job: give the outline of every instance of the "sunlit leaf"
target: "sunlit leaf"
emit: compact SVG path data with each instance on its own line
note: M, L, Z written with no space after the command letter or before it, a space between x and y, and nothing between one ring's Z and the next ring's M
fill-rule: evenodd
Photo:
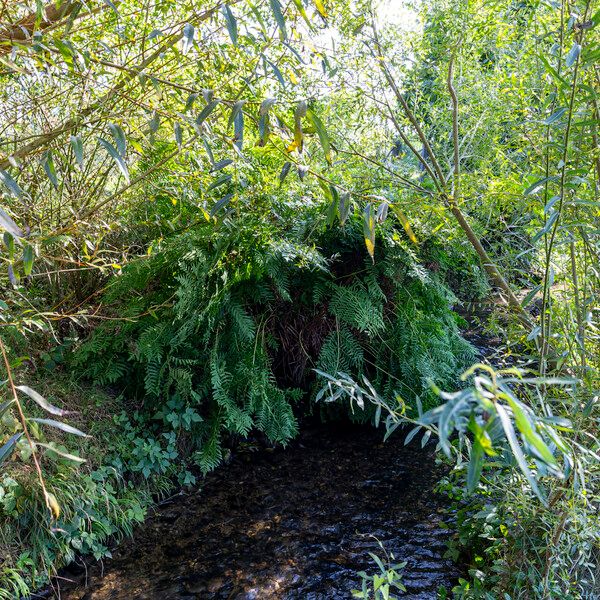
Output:
M90 437L89 435L74 427L65 423L51 419L33 418L28 420L38 423L50 426L60 430L64 432L76 435L82 437Z
M320 15L325 19L328 17L328 14L324 4L323 0L315 0L315 5Z
M419 243L413 231L409 221L400 208L395 204L391 204L390 206L393 212L398 219L402 225L405 232L409 238L412 243L417 244Z
M51 492L46 492L46 501L51 511L54 518L57 519L60 517L61 511L60 506L55 496Z
M23 236L23 233L10 216L0 207L0 227L2 228L13 236L19 238Z
M496 403L496 409L507 439L513 454L521 471L525 476L531 487L534 492L543 503L546 504L545 498L542 494L535 478L528 465L522 450L516 437L513 425L504 407L500 403Z
M517 400L507 393L504 397L512 409L517 427L527 442L536 449L541 457L548 465L557 466L557 462L554 456L539 434L534 429L527 415Z
M312 23L304 7L302 0L293 0L294 4L295 5L298 12L302 17L310 29L314 28L313 27Z
M50 444L39 442L35 442L35 445L45 448L51 452L56 454L63 458L77 463L82 464L86 462L86 460L80 457L63 451L57 448L55 444Z
M42 408L47 412L53 415L58 416L65 416L71 413L71 411L66 411L55 406L51 404L40 394L31 388L27 386L23 385L19 385L15 388L26 394L38 404Z
M307 106L305 101L301 101L297 103L294 115L294 141L288 147L288 152L293 152L295 149L302 153L303 145L304 134L302 126L302 119L307 115Z

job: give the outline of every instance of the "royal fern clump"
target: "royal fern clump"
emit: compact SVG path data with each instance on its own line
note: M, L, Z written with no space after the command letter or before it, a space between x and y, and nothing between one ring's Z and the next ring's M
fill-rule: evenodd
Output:
M298 411L293 408L301 398L312 397L321 384L314 371L341 372L367 377L389 398L402 398L410 408L418 397L425 406L433 401L429 381L447 388L456 384L456 376L475 356L472 347L461 338L450 305L453 296L434 275L424 268L393 225L383 229L375 263L365 251L359 222L349 221L342 231L328 229L308 235L309 228L273 227L270 217L253 217L224 222L217 228L208 224L166 239L152 255L131 263L109 288L104 301L119 318L97 328L77 350L73 359L85 376L102 385L110 384L142 397L144 410L158 423L184 430L194 447L196 461L204 471L217 466L222 454L221 439L224 433L245 436L254 428L274 442L284 443L296 434ZM185 424L177 415L188 414Z

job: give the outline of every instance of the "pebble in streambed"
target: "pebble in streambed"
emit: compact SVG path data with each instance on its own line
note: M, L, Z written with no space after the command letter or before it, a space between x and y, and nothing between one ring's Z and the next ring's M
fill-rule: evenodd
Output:
M440 509L442 501L432 490L441 473L434 463L432 453L415 446L404 447L401 433L382 443L383 432L364 427L333 425L308 429L286 449L236 453L230 463L209 474L199 491L179 496L159 507L136 531L133 538L119 545L110 560L64 571L44 596L64 600L192 600L203 599L262 600L280 599L331 600L351 598L351 590L360 586L357 570L376 571L367 552L382 553L377 540L399 561L407 561L403 582L408 592L401 597L410 600L434 599L441 584L450 589L458 574L452 563L442 558L448 533L443 524Z

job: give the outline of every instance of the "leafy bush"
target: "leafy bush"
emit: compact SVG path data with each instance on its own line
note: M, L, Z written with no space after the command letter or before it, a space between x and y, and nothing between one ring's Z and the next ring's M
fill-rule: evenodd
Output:
M155 254L131 263L111 285L104 300L121 317L97 328L75 353L74 362L95 383L118 385L132 394L144 395L144 410L163 426L189 437L197 450L197 462L205 472L217 465L221 457L221 432L245 436L255 427L272 441L286 443L298 430L293 405L303 394L315 392L314 368L328 372L347 371L358 375L367 374L389 398L400 395L410 407L418 396L426 406L435 400L428 383L429 379L447 387L455 384L455 374L475 356L473 348L461 338L449 305L453 297L436 276L425 270L391 224L384 229L378 242L378 261L372 262L365 251L359 221L350 221L342 231L327 229L308 237L301 228L274 227L270 218L251 215L235 220L225 219L219 228L204 225L164 241Z

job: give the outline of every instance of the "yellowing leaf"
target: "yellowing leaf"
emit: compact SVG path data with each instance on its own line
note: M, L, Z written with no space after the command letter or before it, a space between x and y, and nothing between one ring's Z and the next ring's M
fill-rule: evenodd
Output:
M371 203L368 203L365 208L364 212L363 229L365 243L368 253L374 262L375 236L375 216L374 216Z
M395 205L391 205L392 210L402 225L406 233L409 238L414 244L418 244L418 241L413 231L407 218L401 210Z
M315 5L319 13L323 18L327 18L328 14L326 9L322 0L315 0Z
M291 84L297 85L298 83L298 79L293 71L289 71L288 75L290 80L293 83Z
M59 518L61 511L60 506L57 501L56 497L52 493L46 492L46 503L52 514L55 519Z
M307 114L307 106L305 101L299 101L294 114L294 141L288 148L288 152L292 152L297 149L301 154L303 147L304 133L302 127L302 120Z

